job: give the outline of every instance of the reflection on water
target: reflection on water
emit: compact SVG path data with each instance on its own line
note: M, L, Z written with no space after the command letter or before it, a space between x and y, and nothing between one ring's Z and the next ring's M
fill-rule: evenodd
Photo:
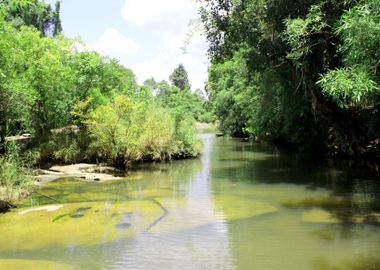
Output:
M322 164L305 155L290 155L270 146L257 145L232 139L217 138L212 134L200 135L204 141L204 153L200 159L177 161L169 163L143 164L129 174L125 180L100 183L87 183L72 179L62 179L51 183L39 191L43 196L36 194L22 203L23 208L0 217L0 269L25 269L25 265L47 269L260 269L380 269L380 184L373 179L364 179L343 170L328 169Z

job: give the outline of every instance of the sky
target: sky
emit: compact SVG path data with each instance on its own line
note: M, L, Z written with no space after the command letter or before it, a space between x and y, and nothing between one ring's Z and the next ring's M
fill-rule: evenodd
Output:
M71 38L80 36L87 46L87 50L95 50L103 55L118 59L120 63L134 71L140 84L146 79L153 77L158 81L163 80L168 80L171 73L181 62L184 66L188 73L192 89L204 89L204 83L207 77L207 67L209 62L206 55L207 49L207 44L200 31L191 31L197 28L198 11L198 4L193 0L62 0L61 9L61 17L64 35ZM182 50L188 37L191 32L195 32L192 36L189 44L185 46L187 50ZM56 0L45 0L46 3L54 4Z

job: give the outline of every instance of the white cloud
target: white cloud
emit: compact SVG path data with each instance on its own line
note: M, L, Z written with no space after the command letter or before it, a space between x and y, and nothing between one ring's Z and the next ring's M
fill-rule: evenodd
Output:
M193 16L197 14L197 4L191 0L137 0L125 0L125 5L121 11L122 15L126 20L131 22L140 27L145 26L165 29L167 27L173 28L182 26L187 24L188 15Z
M204 89L204 83L207 77L207 71L208 61L204 50L199 50L195 45L190 44L188 50L189 53L183 54L180 49L173 51L163 50L153 57L131 66L139 80L140 85L146 79L153 77L158 81L163 80L168 80L169 76L178 65L182 63L188 72L190 82L193 90L198 89L196 88Z
M153 77L158 81L163 80L168 80L168 74L170 74L171 70L170 59L165 54L161 53L159 53L154 57L142 62L135 64L132 68L139 80L139 83L143 83L144 80Z
M108 28L98 40L94 43L88 44L88 48L91 50L95 50L103 55L117 58L122 56L135 54L139 51L139 46L136 42L120 33L119 31L113 28Z
M187 34L191 32L189 25L190 21L198 18L198 4L192 0L125 0L125 4L121 11L123 18L127 21L133 24L145 32L158 37L158 41L154 46L155 55L148 59L143 60L138 63L131 66L137 76L140 84L147 78L153 77L157 80L168 80L169 76L176 67L182 62L188 72L190 82L193 89L199 88L203 89L207 74L207 69L208 61L206 55L207 47L205 38L196 32L186 47L186 54L183 54L182 48L187 37Z

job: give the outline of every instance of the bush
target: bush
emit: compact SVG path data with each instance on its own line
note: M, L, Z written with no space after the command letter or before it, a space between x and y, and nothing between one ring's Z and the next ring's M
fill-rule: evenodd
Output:
M169 112L153 103L144 104L135 102L125 96L117 96L111 102L106 105L98 107L88 115L86 122L91 139L90 150L91 154L96 156L100 159L117 166L123 167L127 166L134 161L149 159L150 160L161 160L170 156L169 150L174 132L174 122Z
M60 129L54 130L50 135L48 141L38 146L39 162L56 162L64 164L70 164L90 159L86 151L89 144L89 140L88 136L84 130L80 130L77 126L69 126Z
M106 105L99 106L93 111L88 114L86 122L91 141L89 149L89 155L96 156L98 160L104 161L118 167L128 167L133 161L154 160L165 160L174 157L180 158L197 156L200 151L200 141L194 138L195 132L194 125L194 121L189 119L179 120L175 123L174 119L170 111L160 106L154 102L148 103L140 103L132 100L125 96L117 96L111 102Z
M172 155L177 158L194 157L198 156L201 150L201 140L196 137L195 121L189 117L184 119L177 122L177 126L171 150Z

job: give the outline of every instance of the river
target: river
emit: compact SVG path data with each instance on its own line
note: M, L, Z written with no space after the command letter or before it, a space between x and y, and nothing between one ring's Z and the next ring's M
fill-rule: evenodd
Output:
M129 173L124 180L89 183L73 179L63 179L52 182L41 188L39 192L42 196L35 194L22 202L19 209L0 216L0 269L214 269L301 270L380 269L380 183L375 179L361 177L353 173L328 167L312 157L300 154L289 154L269 145L259 145L236 139L218 138L213 134L201 134L204 145L203 154L200 159L174 161L169 163L143 164Z

